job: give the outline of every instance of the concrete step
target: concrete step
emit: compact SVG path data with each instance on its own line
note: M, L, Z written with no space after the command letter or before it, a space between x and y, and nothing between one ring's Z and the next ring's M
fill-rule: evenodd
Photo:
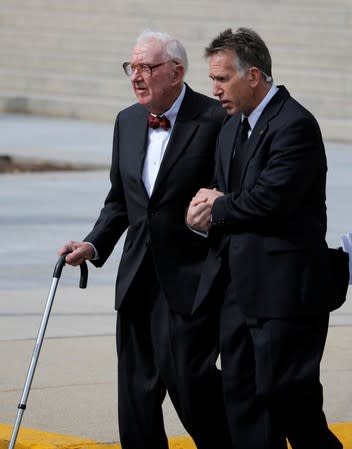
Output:
M129 79L121 74L121 76L112 78L108 77L100 78L96 76L80 75L67 74L62 72L54 72L56 73L28 70L24 71L16 69L12 70L0 69L0 89L11 89L11 85L14 90L21 90L30 92L53 93L59 95L72 95L100 98L116 98L121 95L125 95L127 89L130 89L130 83Z
M67 49L81 48L85 51L94 51L95 47L102 48L107 47L106 51L112 52L117 50L119 43L133 43L135 38L147 25L143 20L133 19L121 21L112 20L104 16L98 17L71 17L69 22L64 15L60 17L53 16L58 23L53 23L46 17L34 15L35 20L27 15L23 17L13 16L13 21L6 15L0 17L0 26L2 30L7 30L21 45L21 40L25 40L31 30L35 30L40 46L47 49L47 45L56 40L62 50L64 41ZM296 26L294 33L287 32L284 26L265 26L261 23L256 24L250 24L261 34L274 53L277 47L304 51L308 53L321 49L325 49L326 57L334 54L337 48L339 52L349 49L352 36L352 23L349 29L337 27L327 33L323 27L314 29L304 26ZM162 29L166 29L180 37L188 50L192 42L203 49L216 34L229 26L227 21L200 24L189 19L173 19L163 21ZM130 46L124 48L125 52L130 53ZM96 34L92 35L89 29L94 29Z
M0 48L0 57L2 61L1 67L9 71L21 70L31 70L37 72L57 72L66 73L69 66L71 75L82 74L98 77L104 76L119 77L124 74L122 66L123 57L116 58L116 57L101 55L83 56L77 52L69 54L67 52L54 54L49 52L37 53L34 51L23 54L20 50L10 51L8 48L4 49Z
M96 121L113 122L118 111L130 104L134 99L128 102L115 101L106 99L102 100L99 98L74 97L54 96L31 94L26 93L21 97L21 93L8 91L4 92L0 90L0 111L19 113L27 113L37 115L64 117L79 119ZM326 117L316 114L324 137L325 141L347 143L351 142L351 133L350 131L351 123L350 119ZM309 103L302 98L303 104Z
M162 23L164 28L172 30L185 37L208 39L216 32L229 26L228 16L232 14L236 17L236 24L249 23L256 28L265 26L270 30L290 28L296 30L291 33L281 33L280 41L292 38L295 45L300 43L296 40L302 33L312 35L318 29L323 37L345 28L349 28L352 22L350 10L351 6L339 6L339 2L329 5L321 5L317 7L313 4L304 6L288 5L270 2L258 13L258 2L243 4L240 9L234 3L230 9L226 0L219 0L215 3L203 2L200 9L198 2L192 5L189 1L171 3L166 10L160 1L154 1L155 13L151 15L150 3L140 4L137 10L134 2L127 3L122 6L120 2L110 4L111 8L101 8L95 11L87 6L78 10L71 7L63 8L59 2L41 7L27 7L23 12L23 6L14 7L11 0L3 0L2 11L0 18L1 27L48 30L57 29L62 32L72 30L76 32L91 30L118 33L136 34L136 30L155 24ZM226 9L226 16L222 13ZM325 31L329 28L329 34Z
M44 95L32 93L15 91L4 91L0 90L0 112L6 112L31 114L43 116L64 117L78 119L96 121L113 122L118 112L129 104L134 100L122 102L119 98L116 101L112 100L97 98L92 98L73 96L66 96Z
M13 50L9 44L14 38L9 34L5 40L0 32L0 55L2 67L34 67L38 70L52 70L67 71L68 66L73 73L82 72L82 73L109 74L118 75L122 69L122 62L129 58L129 54L126 48L134 43L124 40L120 41L116 40L90 41L95 43L95 48L90 46L85 40L76 41L76 47L69 46L73 39L73 35L66 43L58 42L51 47L47 43L38 48L37 44L33 49L33 40L42 41L42 35L26 37L21 41L17 40L16 46ZM300 48L274 48L272 52L273 68L286 68L292 72L292 61L295 61L295 70L318 68L331 72L345 57L347 49L341 46L337 48L328 57L324 48L310 51ZM194 43L186 47L190 61L190 67L202 71L206 66L206 62L203 57L204 46L200 43ZM345 70L352 70L352 58L346 58Z
M159 0L142 1L104 0L104 7L94 0L2 0L0 6L0 110L19 109L21 105L28 112L74 116L82 118L110 120L120 108L135 100L130 85L121 68L122 62L128 59L137 34L147 27L164 30L178 36L186 46L190 61L190 69L186 80L196 89L211 96L211 83L207 75L207 64L203 57L204 48L219 31L229 27L250 26L257 30L268 44L273 57L273 73L275 82L286 85L290 92L324 121L324 132L335 137L334 126L341 132L352 118L352 59L345 56L351 53L352 31L352 5L350 0L338 0L333 3L327 0L307 1L267 0L264 8L262 0L252 0L238 7L234 2L230 6L228 0L203 1L200 8L199 0L179 0L166 6Z
M324 94L341 96L342 99L345 95L352 95L352 73L337 73L333 70L327 71L321 71L319 67L309 69L293 70L289 68L282 68L280 67L273 71L274 81L280 84L286 84L290 87L301 92L304 94L308 94L314 92L319 95Z
M32 40L35 45L31 49L49 49L63 51L80 50L84 52L94 52L99 49L100 51L112 53L119 50L118 44L132 45L138 33L144 29L145 24L140 28L134 26L131 19L127 17L123 20L116 21L112 30L107 30L107 18L103 17L102 29L98 30L97 23L93 34L87 23L83 23L82 29L75 28L62 30L61 19L56 27L51 24L42 29L41 24L47 18L43 17L35 23L30 23L30 18L26 15L26 20L22 27L2 24L0 28L0 46L10 45L14 48L28 47ZM296 25L293 32L287 32L284 25L261 22L255 27L252 19L251 26L259 31L270 46L272 52L280 49L282 54L284 50L298 52L328 53L329 57L335 53L339 54L350 47L352 32L352 23L331 28L328 33L323 25L319 28L307 26ZM180 23L174 20L172 22L173 27L177 26L176 35L182 40L189 51L194 46L204 48L217 33L229 26L229 22L203 23L203 27L207 29L207 33L203 32L201 36L195 33L195 29L200 24L189 21ZM164 20L161 29L166 29L167 24ZM4 22L7 16L0 16L0 20ZM123 50L129 52L130 46Z
M6 68L0 68L0 89L4 90L9 89L31 93L43 93L59 95L69 95L102 98L130 98L130 81L124 74L121 68L116 67L116 73L99 76L85 72L76 73L72 71L68 74L62 71L35 70L24 67ZM337 110L331 111L329 104L331 97L335 97L336 100L343 101L346 95L352 96L352 73L338 75L334 72L322 72L318 70L307 70L293 71L285 68L278 69L273 73L275 82L279 84L285 84L289 90L303 97L322 96L327 96L326 108L325 113L328 115L341 112ZM186 78L194 88L211 95L212 84L207 75L207 69L205 65L191 68ZM344 105L343 113L348 115L351 110L351 102ZM326 86L330 87L326 93Z
M293 4L288 0L279 2L273 1L267 1L264 9L262 1L258 0L245 3L240 8L234 3L230 6L227 0L217 0L217 2L211 2L203 1L201 9L197 1L182 0L165 5L161 0L147 3L142 1L127 2L111 0L104 0L104 8L94 0L76 0L72 2L66 0L58 2L54 0L26 1L26 11L33 11L44 10L48 16L52 14L56 15L61 12L72 15L76 14L85 15L91 13L95 16L104 14L110 17L113 12L119 17L126 16L150 17L152 9L154 9L153 17L163 16L168 17L188 17L198 20L200 16L205 16L210 18L218 16L225 17L224 10L227 14L236 13L236 19L238 23L245 17L266 23L281 21L283 14L287 16L286 22L296 25L300 23L322 26L331 25L336 26L346 23L345 9L351 8L349 0L338 0L333 3L327 0L311 3L302 0ZM3 8L16 12L23 7L23 0L3 0Z

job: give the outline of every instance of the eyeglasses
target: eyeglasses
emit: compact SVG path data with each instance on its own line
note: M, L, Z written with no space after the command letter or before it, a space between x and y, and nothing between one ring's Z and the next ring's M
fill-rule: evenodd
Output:
M144 63L138 64L134 64L129 62L125 62L123 63L123 67L124 71L127 76L131 77L135 70L137 70L141 73L146 77L151 77L154 69L168 63L168 62L172 62L176 64L179 64L179 62L174 60L167 60L169 61L165 61L158 64L152 65Z

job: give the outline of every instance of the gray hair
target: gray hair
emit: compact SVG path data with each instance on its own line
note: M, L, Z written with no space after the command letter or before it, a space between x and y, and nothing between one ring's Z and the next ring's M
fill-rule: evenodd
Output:
M227 29L219 34L210 44L205 50L205 57L209 57L214 54L220 51L229 50L233 52L235 56L234 60L235 66L240 73L244 74L247 69L252 66L256 67L261 71L263 79L268 83L272 83L272 65L270 53L265 43L257 33L251 29L242 27L238 29L233 33L231 29Z
M183 45L179 40L172 36L167 33L154 31L150 30L144 30L138 37L136 41L138 43L150 40L156 40L162 43L165 52L165 56L171 59L179 62L183 66L186 74L188 67L188 59L186 51Z

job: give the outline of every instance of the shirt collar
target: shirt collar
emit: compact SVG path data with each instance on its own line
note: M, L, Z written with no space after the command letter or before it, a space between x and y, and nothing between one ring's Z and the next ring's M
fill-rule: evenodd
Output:
M186 87L184 83L181 91L179 95L172 105L163 115L165 115L169 120L172 128L176 120L177 115L185 95L186 89Z
M250 123L251 130L253 130L259 118L263 111L266 106L276 93L279 90L278 87L273 84L267 94L261 102L252 112L248 117L249 125ZM242 121L244 117L242 113Z

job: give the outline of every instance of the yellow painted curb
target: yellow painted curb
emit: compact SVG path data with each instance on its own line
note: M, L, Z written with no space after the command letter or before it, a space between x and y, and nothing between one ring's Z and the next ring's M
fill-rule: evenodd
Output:
M329 427L340 440L343 444L344 449L352 449L352 424L351 422L349 422L344 423L338 423L329 425Z
M16 443L16 449L121 449L121 445L116 443L108 444L99 443L93 440L77 437L45 432L33 429L20 428ZM184 436L178 437L169 437L169 445L170 449L197 449L190 437ZM2 424L0 424L0 449L8 449L9 441L11 437L13 426Z
M343 448L346 449L352 449L352 423L348 422L344 423L339 423L329 424L329 427L331 430L339 439L343 444ZM290 444L289 446L288 444L289 448L291 448ZM311 448L314 449L316 448Z
M50 449L66 447L74 448L81 447L90 447L97 443L93 440L77 437L45 432L33 429L20 428L16 443L16 449ZM7 449L12 432L13 426L0 424L0 449Z
M40 431L38 430L21 428L16 443L16 449L121 449L120 444L114 443L109 444L99 443L93 440L83 438L74 436L70 436ZM352 449L352 423L338 423L329 425L330 428L342 442L344 449ZM169 445L170 449L197 449L191 438L187 436L169 437ZM0 424L0 449L8 449L9 441L11 437L13 427L5 424Z

